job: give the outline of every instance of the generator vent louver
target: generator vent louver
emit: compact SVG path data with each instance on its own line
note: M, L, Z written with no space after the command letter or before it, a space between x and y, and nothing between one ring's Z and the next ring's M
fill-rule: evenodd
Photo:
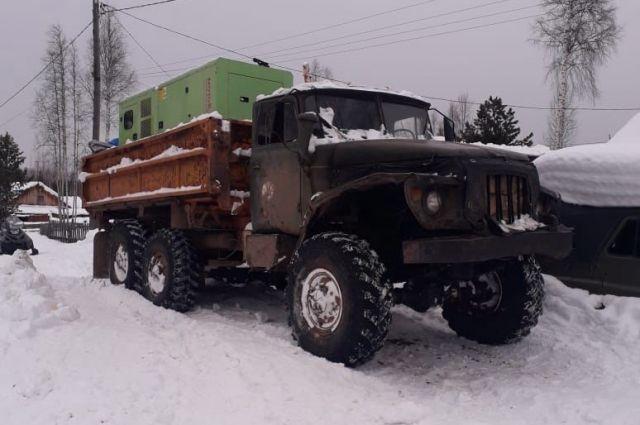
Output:
M151 98L145 98L147 99L143 99L140 103L140 110L141 118L143 118L151 116L152 112L151 107Z
M489 175L487 178L487 192L486 196L487 214L499 222L503 221L510 224L522 216L530 213L530 203L528 193L528 187L526 178L518 176L506 175Z
M152 127L151 118L148 118L144 120L141 120L140 125L140 137L143 138L150 136L152 133Z

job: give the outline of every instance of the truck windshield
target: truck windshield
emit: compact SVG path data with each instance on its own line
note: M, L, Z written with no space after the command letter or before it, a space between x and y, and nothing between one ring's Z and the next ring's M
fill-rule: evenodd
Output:
M432 138L428 113L427 109L412 105L406 104L383 101L382 106L386 130L395 137L401 138L428 139Z
M317 100L318 114L328 123L334 126L345 133L351 130L356 130L381 129L381 122L377 105L375 98L370 99L358 97L335 96L325 95L318 95Z
M427 107L423 107L410 101L404 102L400 99L382 99L379 109L378 99L374 94L370 97L360 94L356 96L324 94L319 94L313 98L308 98L306 105L307 110L316 110L323 121L324 132L326 136L353 139L396 138L421 139L431 139L432 137ZM381 110L384 117L384 122L380 114ZM314 99L316 104L312 105Z

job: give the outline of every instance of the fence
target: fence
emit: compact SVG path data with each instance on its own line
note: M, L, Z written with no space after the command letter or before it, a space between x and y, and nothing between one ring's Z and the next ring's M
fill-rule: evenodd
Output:
M40 227L40 234L52 239L58 240L67 243L73 243L80 240L84 240L89 229L89 224L76 223L47 222Z

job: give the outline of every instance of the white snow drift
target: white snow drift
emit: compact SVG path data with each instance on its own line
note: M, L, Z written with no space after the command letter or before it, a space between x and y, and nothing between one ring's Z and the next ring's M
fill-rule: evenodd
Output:
M613 207L640 207L640 114L636 114L608 143L575 146L547 153L536 160L535 164L538 169L542 186L560 194L563 200L568 203L592 206Z
M501 347L482 346L453 335L437 310L422 314L397 306L387 344L370 363L353 370L316 358L296 347L291 338L281 294L251 284L241 288L213 287L201 296L200 307L188 316L156 307L132 291L90 278L91 239L77 244L63 244L31 234L41 254L32 258L36 271L24 253L0 257L0 419L2 425L99 424L297 424L493 424L602 424L635 425L640 415L640 370L637 359L640 348L640 299L588 295L585 291L569 289L553 278L547 278L545 312L531 335L520 343Z

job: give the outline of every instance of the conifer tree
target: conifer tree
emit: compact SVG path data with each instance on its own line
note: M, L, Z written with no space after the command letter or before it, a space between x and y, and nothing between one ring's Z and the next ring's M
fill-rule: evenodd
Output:
M515 118L515 113L511 107L507 108L499 97L489 97L479 108L475 119L472 124L467 123L461 138L468 143L474 143L479 142L487 144L508 145L524 145L529 146L532 144L533 132L522 139L517 139L521 131Z
M25 160L23 154L11 135L8 132L4 135L0 135L0 221L14 213L16 205L16 200L18 196L18 192L16 189L24 183L25 171L21 168Z

